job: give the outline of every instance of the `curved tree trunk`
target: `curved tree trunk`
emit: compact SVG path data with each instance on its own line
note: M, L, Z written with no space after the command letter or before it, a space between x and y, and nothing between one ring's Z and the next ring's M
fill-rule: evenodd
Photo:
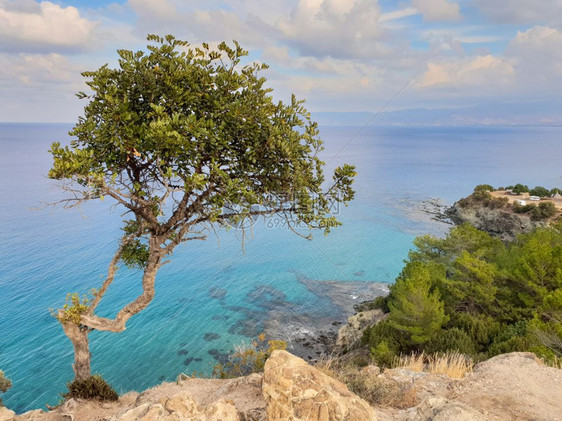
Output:
M61 322L64 332L71 341L74 348L74 361L73 368L75 375L75 380L85 380L91 376L91 372L90 359L91 355L89 349L89 340L88 336L91 330L89 328L69 322Z
M96 296L90 309L91 313L81 313L79 324L64 320L64 313L59 309L59 319L65 333L72 342L74 349L74 362L73 367L75 375L75 380L83 380L91 376L89 343L88 334L94 330L117 332L124 331L127 320L148 306L155 295L154 285L157 271L161 265L162 251L160 247L161 239L152 237L149 242L149 257L143 273L142 283L143 291L138 297L120 310L114 319L104 318L96 316L93 312L109 286L113 281L117 263L120 256L121 248L116 254L110 265L108 276L102 287Z

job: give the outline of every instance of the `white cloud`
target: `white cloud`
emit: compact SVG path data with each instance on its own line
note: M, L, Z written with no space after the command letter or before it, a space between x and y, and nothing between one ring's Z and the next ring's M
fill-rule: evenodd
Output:
M379 21L382 23L384 22L388 22L419 14L420 13L418 9L409 7L411 8L407 8L391 12L381 14Z
M475 2L482 12L496 21L503 23L543 24L547 23L562 24L562 1L558 0L542 0L538 1L526 0L476 0Z
M535 26L523 32L518 32L514 39L510 43L507 50L507 55L517 60L517 64L516 69L520 77L522 87L530 88L534 90L541 89L545 89L551 93L562 91L562 31L546 26Z
M424 20L431 21L455 21L460 19L461 17L459 4L445 0L412 0L413 7L420 11L423 16Z
M0 3L0 36L2 40L0 46L1 50L18 52L25 51L46 52L59 51L74 52L86 49L90 46L92 37L97 24L81 17L78 9L71 7L62 7L56 4L46 1L39 3L26 1L19 5L5 1Z
M472 57L465 59L454 59L438 62L431 62L427 63L427 69L416 86L421 88L444 87L457 89L462 88L475 87L479 89L483 94L491 88L495 91L501 90L502 87L509 84L513 80L514 74L513 63L506 59L492 56L493 55L484 55L482 56Z
M75 92L86 89L80 72L85 70L82 65L75 64L66 57L57 53L47 54L18 54L0 53L0 60L2 64L0 68L0 90L3 99L0 103L0 115L3 121L74 121L83 105L75 96Z
M153 19L157 21L168 20L176 20L179 18L178 11L173 3L168 0L128 0L128 4L137 14L143 18Z
M281 32L284 40L292 45L303 55L344 57L368 57L376 55L380 50L382 46L379 40L383 31L379 23L380 11L376 0L300 0L288 16L279 19L276 25Z

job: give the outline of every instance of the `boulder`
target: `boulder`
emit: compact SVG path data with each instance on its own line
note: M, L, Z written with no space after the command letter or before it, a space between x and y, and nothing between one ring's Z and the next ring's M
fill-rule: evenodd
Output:
M410 421L419 421L423 420L440 421L448 421L452 420L457 421L485 421L486 417L476 411L461 403L453 401L451 401L441 397L431 397L426 399L416 407L408 411L405 420Z
M44 419L46 414L43 410L39 409L35 409L37 410L32 410L24 413L15 417L14 421L39 421Z
M386 315L379 309L363 311L348 318L347 324L341 327L338 332L338 336L336 342L336 346L342 349L349 349L361 338L365 329L385 319Z
M193 397L185 391L168 398L161 399L159 403L143 403L131 409L123 414L117 421L224 421L241 421L238 412L233 402L223 399L212 403L206 406L199 405Z
M266 412L268 421L333 421L354 420L369 421L378 419L375 411L367 402L350 392L345 385L309 365L303 360L285 351L274 351L266 363L264 371L262 390L266 403Z
M8 408L1 406L0 407L0 421L13 421L15 417L15 412L8 409Z

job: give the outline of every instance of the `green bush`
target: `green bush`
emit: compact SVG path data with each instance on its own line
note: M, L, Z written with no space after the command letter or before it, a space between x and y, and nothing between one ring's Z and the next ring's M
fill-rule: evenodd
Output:
M12 384L12 383L9 379L5 377L4 373L1 369L0 372L0 392L4 394L7 390L11 388ZM0 400L0 407L3 406L1 397Z
M529 192L529 189L527 185L525 185L518 183L512 189L513 193L519 194Z
M554 203L549 201L539 203L538 207L532 210L532 219L539 220L549 218L556 214L556 208Z
M472 355L476 354L476 347L474 342L466 332L457 328L452 328L443 330L437 333L429 342L424 345L423 350L428 354L442 353L450 351L457 351L462 354L468 355Z
M521 205L514 201L513 206L513 210L514 212L522 214L531 212L537 207L535 204L531 204Z
M474 193L479 192L491 192L495 190L494 187L488 184L480 184L482 185L477 185L474 189Z
M549 190L544 187L540 186L536 186L536 187L530 190L529 193L532 196L544 197L548 197L551 195Z
M386 341L379 342L375 347L371 347L371 355L375 362L379 367L390 367L397 355L395 351L391 349Z
M486 205L488 201L492 199L492 197L489 191L483 191L485 190L481 191L475 191L472 195L473 200L480 202L484 202L485 206Z
M116 401L119 397L117 393L101 376L96 374L84 380L75 380L72 382L67 383L68 393L62 394L65 399L75 398L82 399L95 399L103 401Z
M506 197L500 197L496 198L493 198L488 202L487 207L491 209L498 209L504 207L509 201L510 200Z

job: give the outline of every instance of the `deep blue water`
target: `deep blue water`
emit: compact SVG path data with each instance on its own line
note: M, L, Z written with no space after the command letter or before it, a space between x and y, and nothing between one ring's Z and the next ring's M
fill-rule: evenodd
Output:
M436 197L448 204L470 193L475 184L488 183L496 186L517 183L562 187L562 128L367 128L327 166L347 162L357 165L356 200L338 213L345 225L325 237L319 232L310 243L298 237L276 221L256 224L243 252L236 231L219 233L220 241L212 237L205 242L194 242L178 247L170 263L162 268L157 278L157 295L150 307L130 320L124 333L92 333L93 372L101 372L118 391L141 390L177 376L181 371L209 373L216 360L208 351L224 353L257 332L266 303L259 300L262 291L278 291L290 305L320 309L330 316L332 304L308 291L298 280L298 274L314 280L392 282L399 271L415 236L428 232L439 233L443 227L423 221L415 211L421 201ZM43 202L53 202L64 196L45 176L50 166L49 145L56 140L67 142L70 125L40 124L0 124L0 367L13 382L13 388L2 397L6 405L19 412L57 403L65 382L72 378L72 347L48 309L62 306L66 292L85 292L101 283L108 263L116 247L122 218L119 209L110 209L110 201L90 203L81 208L41 207ZM138 271L121 272L99 308L101 314L110 315L140 292ZM325 160L329 160L358 130L352 127L327 127L321 132L326 143ZM205 333L217 333L219 338L205 341ZM212 294L224 288L222 301ZM251 324L243 323L251 312Z

